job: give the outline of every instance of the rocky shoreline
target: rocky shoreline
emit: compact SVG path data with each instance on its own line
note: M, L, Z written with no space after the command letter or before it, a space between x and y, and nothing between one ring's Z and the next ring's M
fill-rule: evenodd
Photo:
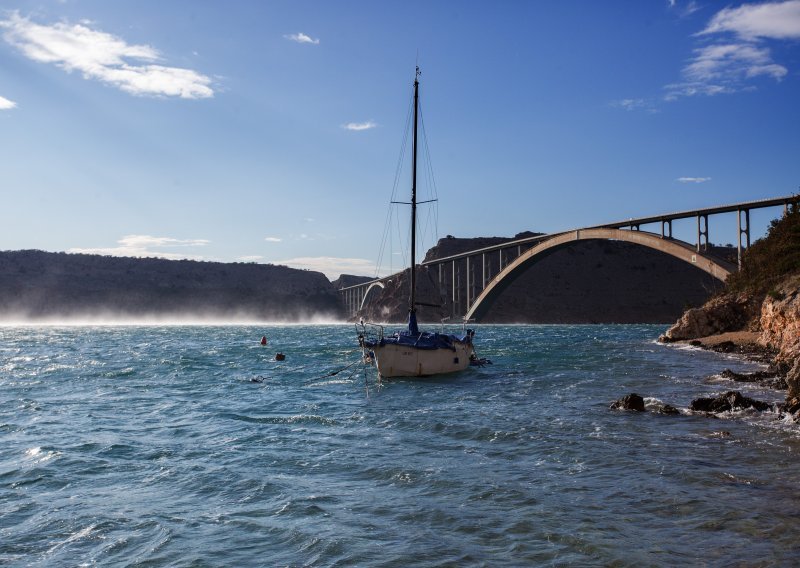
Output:
M758 383L767 388L786 391L786 400L781 404L775 405L744 396L738 391L728 391L715 397L695 399L690 403L689 410L713 415L733 410L751 408L756 410L777 412L779 419L800 423L800 274L784 280L767 294L727 293L714 297L702 307L689 310L658 339L664 343L686 344L723 353L733 354L767 365L767 369L751 373L737 373L728 369L721 371L722 377L739 382ZM612 403L611 409L645 411L643 399L634 392ZM676 414L658 409L660 413Z

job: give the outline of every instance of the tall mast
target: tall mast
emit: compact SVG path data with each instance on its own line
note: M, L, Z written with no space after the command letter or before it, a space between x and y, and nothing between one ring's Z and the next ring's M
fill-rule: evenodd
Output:
M411 314L415 313L416 276L415 271L416 233L416 205L417 157L418 112L418 89L419 83L418 78L421 73L417 65L416 69L414 85L414 112L413 135L412 183L411 216L411 268L410 285L411 289L409 310Z

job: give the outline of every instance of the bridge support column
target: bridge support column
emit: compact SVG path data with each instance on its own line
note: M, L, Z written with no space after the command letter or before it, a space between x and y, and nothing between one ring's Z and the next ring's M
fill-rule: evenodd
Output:
M457 310L457 301L456 292L457 288L456 269L456 262L454 259L452 262L452 276L451 280L452 290L451 315L451 317L455 317Z
M704 215L697 214L697 240L696 251L699 252L708 250L708 214L702 214Z
M469 283L470 266L469 265L469 257L467 257L467 275L466 273L467 279L467 301L466 310L464 311L469 311L470 297L472 291L470 286Z
M742 266L743 244L742 236L745 236L745 248L750 248L750 225L749 210L747 209L743 210L739 209L737 213L738 242L737 251L738 266L740 270ZM744 224L742 217L742 213L744 213Z
M438 290L440 297L440 298L444 297L443 274L442 271L442 265L438 263L437 267L438 275Z
M671 219L667 220L661 220L661 238L672 238L672 220Z
M483 253L481 259L482 257L482 284L481 289L485 288L486 282L487 272L486 261L486 257L485 253Z

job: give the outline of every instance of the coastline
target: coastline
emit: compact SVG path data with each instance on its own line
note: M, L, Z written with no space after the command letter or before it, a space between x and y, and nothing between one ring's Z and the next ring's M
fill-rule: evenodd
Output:
M673 343L690 345L713 351L724 353L733 353L739 355L748 360L774 366L777 352L765 346L759 342L760 332L748 331L731 331L691 339L674 341Z

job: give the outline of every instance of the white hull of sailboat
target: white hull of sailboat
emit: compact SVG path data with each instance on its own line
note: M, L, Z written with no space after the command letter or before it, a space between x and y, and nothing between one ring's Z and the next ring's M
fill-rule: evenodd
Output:
M473 349L472 343L454 343L455 351L448 349L420 349L404 345L391 344L377 345L372 348L377 369L382 377L417 377L451 373L465 369L469 364Z

